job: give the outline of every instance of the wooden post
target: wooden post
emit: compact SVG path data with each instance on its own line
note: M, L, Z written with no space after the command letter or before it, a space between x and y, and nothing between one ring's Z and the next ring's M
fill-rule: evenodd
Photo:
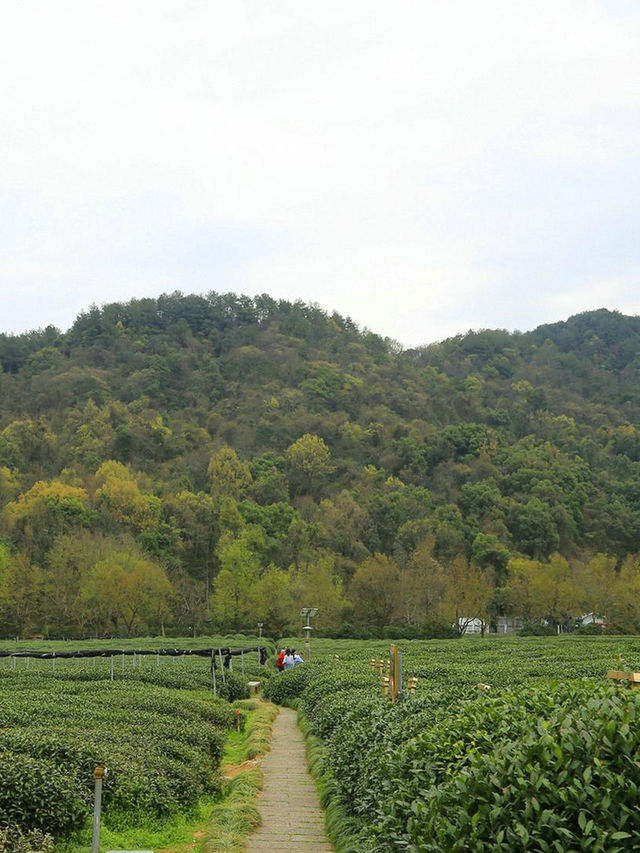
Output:
M389 674L390 682L390 694L392 703L396 703L398 694L397 689L396 675L397 665L397 655L398 651L396 645L392 644L390 647Z
M402 654L397 645L392 644L390 649L389 673L391 689L391 700L395 703L398 698L402 696Z

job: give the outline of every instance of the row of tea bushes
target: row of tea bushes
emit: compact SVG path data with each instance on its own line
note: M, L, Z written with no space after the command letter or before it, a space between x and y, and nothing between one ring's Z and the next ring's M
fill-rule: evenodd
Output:
M640 849L640 810L636 809L640 777L640 694L609 684L603 674L616 661L613 653L589 644L592 654L578 666L572 666L583 643L575 647L552 640L546 649L536 640L528 663L514 644L504 647L500 657L494 640L484 656L479 643L465 666L461 658L464 647L451 642L449 664L424 644L422 659L416 646L405 655L406 672L423 671L418 692L394 705L380 695L378 675L368 667L366 643L358 654L339 660L329 658L272 679L268 689L275 701L297 704L313 732L325 742L325 773L345 812L360 826L360 848L378 853L405 850L409 853L433 853L531 850L558 853L585 850L617 853ZM568 671L591 672L598 667L599 678L556 679ZM637 650L623 644L617 650L630 658ZM490 680L491 690L478 691L477 682ZM527 665L535 674L527 681L521 673ZM513 657L504 653L508 647L517 650Z
M104 819L107 824L130 823L194 807L203 794L215 790L225 731L234 724L235 714L230 704L205 693L178 691L145 683L73 680L23 673L19 677L0 679L0 824L13 824L25 830L35 829L61 836L82 825L92 808L93 772L97 761L105 762L109 771L104 784Z

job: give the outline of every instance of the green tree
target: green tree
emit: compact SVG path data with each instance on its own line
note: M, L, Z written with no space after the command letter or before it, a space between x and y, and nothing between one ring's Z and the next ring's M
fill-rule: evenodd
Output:
M260 540L262 531L248 526L236 537L227 533L221 538L218 548L218 556L221 568L215 579L213 593L211 600L211 613L217 629L224 631L237 631L248 628L256 623L257 602L256 597L257 584L260 577L261 561L256 545L256 540Z
M548 506L537 497L532 497L526 504L515 507L511 515L509 526L516 542L523 551L534 559L546 556L559 545L559 534L551 512Z
M413 552L407 566L400 573L400 589L401 617L403 621L410 625L417 627L429 621L437 614L444 590L445 580L442 567L434 556L435 538L431 536L421 540Z
M440 607L444 616L460 635L465 633L472 621L476 619L480 621L483 636L488 623L490 607L494 588L494 580L491 572L484 571L462 557L456 557L446 569L444 575L444 587Z
M379 635L385 626L393 623L398 611L400 575L400 571L395 561L382 554L375 554L362 562L354 574L349 589L349 594L355 609L355 617L358 622L374 629Z

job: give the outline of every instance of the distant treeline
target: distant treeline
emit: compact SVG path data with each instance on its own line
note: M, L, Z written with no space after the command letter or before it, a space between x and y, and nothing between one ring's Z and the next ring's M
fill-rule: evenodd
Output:
M0 634L72 636L244 629L260 621L269 634L297 628L301 605L319 606L318 630L381 633L391 626L419 635L445 634L476 617L486 624L503 613L570 628L584 612L604 616L611 630L638 631L635 603L640 579L640 319L601 309L523 334L480 330L410 352L314 305L224 294L173 295L89 308L66 333L51 327L18 336L0 335Z

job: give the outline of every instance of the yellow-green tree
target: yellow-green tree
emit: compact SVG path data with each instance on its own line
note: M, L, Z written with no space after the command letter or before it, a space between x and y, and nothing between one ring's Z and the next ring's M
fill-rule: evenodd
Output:
M33 563L25 553L18 553L11 556L4 567L0 581L0 609L4 630L22 638L28 637L39 630L41 622L42 584L42 573L39 567Z
M263 622L266 633L283 635L294 623L294 618L298 609L294 602L293 591L290 574L279 569L275 566L270 566L265 573L257 582L254 589L255 599L255 621Z
M302 436L287 448L285 456L289 471L289 478L294 495L303 494L315 496L322 481L333 469L331 462L331 454L329 448L321 437L307 433Z
M74 528L88 527L91 519L88 492L84 489L69 485L57 479L50 482L38 481L29 490L7 505L4 512L5 524L10 536L20 543L29 556L37 560L43 560L46 551L51 545L56 536L69 532Z
M139 531L149 530L158 524L161 508L160 500L153 495L143 494L129 468L120 462L109 460L101 465L95 476L95 501L103 516L104 521L108 528L115 530L122 526Z
M261 560L251 541L251 526L247 526L238 537L226 533L221 539L217 551L221 568L215 579L213 594L211 598L211 613L217 629L224 631L236 631L253 625L256 621L256 594L257 584L260 576Z
M169 614L173 590L171 583L163 567L142 557L134 549L127 551L114 552L94 565L83 582L81 593L87 620L94 628L109 634L120 631L124 627L130 636L143 626L159 629L163 634L165 620Z
M640 555L636 554L627 556L622 563L615 586L614 598L611 609L612 612L606 615L611 624L618 630L628 633L638 633L640 629L640 617L638 613L638 602L640 598Z
M554 626L564 625L578 617L582 611L581 602L583 594L566 559L558 554L553 554L548 562L526 559L513 559L508 564L509 579L506 585L506 593L515 613L526 619L537 621L545 620Z
M433 617L438 611L444 590L445 579L442 567L434 555L435 537L429 536L419 541L405 569L400 572L400 585L399 598L401 620L411 625L417 626Z
M4 466L0 468L0 509L8 503L14 500L20 492L20 487L18 478L15 472Z
M603 554L598 554L592 558L583 566L579 568L577 582L581 596L581 608L584 613L593 613L594 615L611 619L614 611L620 585L618 573L616 569L617 558Z
M293 626L299 624L299 612L302 607L317 607L319 611L317 625L323 628L338 628L342 622L348 603L345 598L342 581L336 571L336 561L334 555L317 551L313 553L309 561L297 571L292 568L288 576L294 603Z
M252 476L248 464L240 460L236 453L231 447L224 445L210 459L208 470L211 486L211 493L214 498L226 497L240 500L252 484Z

